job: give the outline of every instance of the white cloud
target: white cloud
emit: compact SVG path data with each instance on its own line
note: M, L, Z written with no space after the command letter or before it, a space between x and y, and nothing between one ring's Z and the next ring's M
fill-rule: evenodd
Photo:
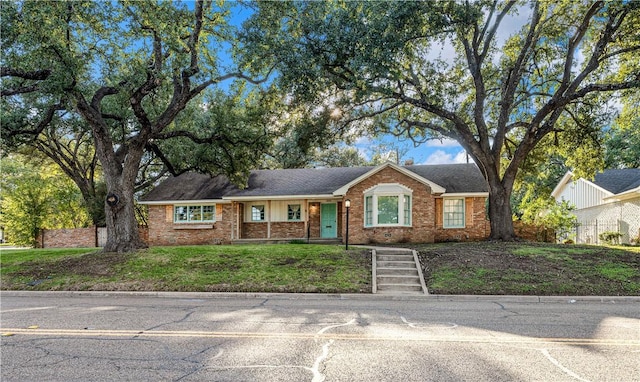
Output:
M463 163L467 163L467 158L466 153L464 150L453 153L448 153L443 150L436 150L427 158L424 164L440 164Z
M429 147L458 147L461 145L456 141L455 140L448 138L444 138L446 139L438 140L430 140L426 142L426 146Z

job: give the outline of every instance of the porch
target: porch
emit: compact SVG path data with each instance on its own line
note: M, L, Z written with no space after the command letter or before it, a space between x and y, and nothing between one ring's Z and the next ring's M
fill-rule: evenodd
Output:
M277 243L287 243L293 240L308 242L342 242L343 210L343 200L337 199L305 200L250 200L233 202L233 225L231 243L258 243L262 242Z

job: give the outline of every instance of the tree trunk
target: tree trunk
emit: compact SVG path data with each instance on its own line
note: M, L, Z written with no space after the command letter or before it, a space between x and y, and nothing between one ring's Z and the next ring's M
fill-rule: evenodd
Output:
M512 217L512 210L510 202L511 188L506 187L500 180L491 177L488 180L490 190L489 195L489 215L491 232L489 239L501 241L514 241L516 238Z
M134 194L133 185L123 184L122 179L119 179L113 182L113 178L109 183L118 185L110 188L105 201L105 209L107 232L107 241L103 250L105 252L114 252L121 253L132 252L148 246L140 239L137 219L136 221L133 196Z

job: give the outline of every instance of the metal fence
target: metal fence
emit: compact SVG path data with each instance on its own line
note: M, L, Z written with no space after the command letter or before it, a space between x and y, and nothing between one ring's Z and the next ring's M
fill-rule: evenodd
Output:
M603 241L599 237L600 234L604 232L620 232L624 234L619 240L619 242L628 242L629 238L627 233L621 231L621 225L620 220L599 220L597 219L589 222L579 222L575 227L574 233L575 235L575 242L578 244L603 244Z

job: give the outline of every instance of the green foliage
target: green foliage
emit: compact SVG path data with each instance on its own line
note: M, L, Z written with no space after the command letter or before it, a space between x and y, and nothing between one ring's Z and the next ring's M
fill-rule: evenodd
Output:
M106 191L119 196L118 206L105 209L105 221L110 229L105 251L126 252L144 246L138 236L134 210L134 193L170 172L176 173L192 169L227 175L236 182L243 183L247 172L270 144L269 139L259 140L268 126L264 109L251 90L234 85L226 97L218 95L227 89L221 83L233 79L258 84L231 64L227 65L218 55L237 45L233 28L228 25L229 5L222 2L198 1L193 2L119 1L35 1L3 2L2 65L2 147L13 150L23 145L35 145L39 150L44 148L33 141L39 139L60 152L69 149L64 141L66 129L73 128L75 133L90 133L96 156L101 163ZM75 179L90 207L96 204L88 199L103 200L97 192L87 193L77 179L98 181L84 172ZM80 167L82 161L79 155L72 163Z
M534 162L529 156L538 146L548 145L550 137L559 142L554 149L558 155L571 154L568 167L579 164L591 171L601 168L601 128L610 116L604 106L612 91L637 91L640 43L635 37L640 11L639 2L582 3L506 2L477 1L473 2L436 1L424 2L258 2L258 11L244 25L244 64L257 71L270 69L275 65L281 73L278 82L294 99L319 105L333 105L341 110L340 122L350 131L391 133L419 144L429 139L451 138L459 142L483 171L490 187L491 238L512 240L513 230L508 229L512 211L508 203L518 170L527 166L532 169L543 164L546 152L540 149ZM503 22L516 13L527 14L528 22L504 41L498 40ZM453 51L453 59L442 58L443 47Z
M622 233L615 231L607 231L603 232L598 235L600 240L608 244L618 244L619 240L623 235Z
M34 246L41 228L72 228L88 226L89 222L82 199L75 185L66 178L50 163L30 163L21 158L10 156L2 159L1 163L2 173L1 190L2 224L5 228L5 234L10 242L20 245Z
M577 223L577 217L572 212L575 208L566 201L556 202L552 197L542 198L535 198L533 193L529 192L523 199L521 204L522 208L521 220L526 223L549 228L555 231L557 237L562 238L573 231Z
M622 111L606 134L605 149L605 162L606 168L640 168L640 95L633 94L623 99L623 107Z

